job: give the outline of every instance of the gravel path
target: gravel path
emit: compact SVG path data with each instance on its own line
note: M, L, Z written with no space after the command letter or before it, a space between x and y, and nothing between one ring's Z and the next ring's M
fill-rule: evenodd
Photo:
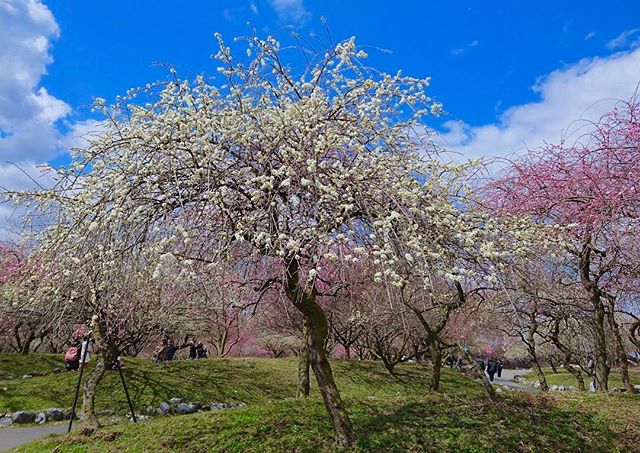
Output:
M66 432L68 425L67 423L54 423L37 426L23 427L12 427L0 428L0 452L8 451L23 444L40 438L51 433L60 434Z

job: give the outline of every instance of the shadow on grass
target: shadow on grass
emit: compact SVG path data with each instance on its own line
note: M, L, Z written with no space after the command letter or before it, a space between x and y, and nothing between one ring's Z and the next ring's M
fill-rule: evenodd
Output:
M497 403L458 400L404 403L384 408L373 406L354 416L354 421L359 430L358 449L365 451L486 451L503 452L564 451L568 452L585 451L619 451L621 439L609 427L605 426L592 414L566 411L542 398L518 398L501 401ZM627 445L638 441L622 442Z

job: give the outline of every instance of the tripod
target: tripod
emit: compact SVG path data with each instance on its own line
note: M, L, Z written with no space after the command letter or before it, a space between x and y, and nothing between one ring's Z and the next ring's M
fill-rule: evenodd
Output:
M67 433L71 431L73 423L76 413L75 409L77 404L85 362L89 347L91 332L90 330L85 339L86 344L84 348L80 362L80 367L79 374L75 390L75 393L70 418ZM113 354L117 362L117 367L127 400L134 424L137 420L134 409L122 371L122 364L118 359L118 354ZM113 349L112 352L116 352Z

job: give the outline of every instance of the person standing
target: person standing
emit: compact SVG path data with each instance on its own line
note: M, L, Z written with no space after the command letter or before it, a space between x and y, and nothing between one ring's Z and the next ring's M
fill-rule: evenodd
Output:
M490 359L487 365L486 371L489 376L490 381L492 382L494 381L494 377L497 370L497 363L494 359Z
M167 343L165 360L170 361L172 361L176 351L177 350L174 343L173 339L169 339Z
M193 341L193 338L189 344L189 357L187 357L191 360L193 360L197 358L197 347L194 339Z
M498 378L501 378L501 376L503 368L503 363L502 359L498 359L497 364L497 374Z

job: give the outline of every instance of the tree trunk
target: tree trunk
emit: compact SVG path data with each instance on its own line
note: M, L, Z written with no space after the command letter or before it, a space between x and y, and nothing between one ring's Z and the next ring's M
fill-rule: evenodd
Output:
M539 382L540 382L540 391L548 391L549 389L546 379L539 362L537 355L536 347L535 336L538 326L537 322L535 318L535 312L529 315L531 323L527 333L527 341L525 341L527 348L532 360L532 365L533 367Z
M596 365L595 371L596 391L601 392L608 392L608 385L609 367L607 364L607 354L606 335L604 323L605 323L605 309L599 293L596 289L592 294L591 298L594 308L594 317L593 319L595 331Z
M566 361L563 366L569 372L575 377L579 391L586 391L585 383L580 370L573 367L571 365L568 361Z
M442 357L442 352L441 348L437 344L435 341L430 347L431 360L432 364L432 373L430 385L430 390L434 391L438 391L440 382L441 375Z
M305 318L303 323L301 343L299 355L298 374L298 385L296 395L297 398L301 398L308 397L310 392L310 368L309 345L309 330L308 323Z
M483 368L477 362L474 357L472 357L469 350L465 347L461 347L464 356L467 361L472 364L472 372L481 380L490 400L497 400L497 395L490 381L485 373Z
M623 384L628 393L635 394L637 392L630 380L628 366L627 355L621 335L619 326L615 318L615 302L612 300L609 301L609 313L608 311L609 321L613 334L616 355L618 360L620 363L620 367Z
M331 367L326 354L325 345L329 330L328 320L320 305L316 301L317 290L315 286L309 291L305 291L301 286L299 280L299 261L293 257L287 263L287 279L285 289L288 297L297 309L305 316L309 330L309 359L326 408L334 428L336 444L342 448L348 448L352 446L354 441L354 435L352 425L333 376Z
M82 412L89 422L90 427L96 429L101 427L95 411L95 392L98 385L102 379L106 370L105 361L105 352L107 349L102 332L101 326L97 316L94 316L92 323L92 332L96 347L95 353L96 359L96 365L94 371L85 382L83 388L83 407ZM89 349L91 344L88 337L86 348ZM81 358L80 366L86 366Z
M90 426L96 429L101 427L95 411L95 391L105 372L105 364L103 356L100 352L96 352L96 365L94 370L90 377L88 378L83 387L83 407L82 412L89 422Z
M316 306L317 313L309 318L310 336L310 362L323 398L324 403L330 417L335 430L336 442L340 447L349 448L353 443L354 438L353 429L347 411L333 377L332 370L328 361L324 346L327 333L327 324L326 317L319 305L314 303Z

